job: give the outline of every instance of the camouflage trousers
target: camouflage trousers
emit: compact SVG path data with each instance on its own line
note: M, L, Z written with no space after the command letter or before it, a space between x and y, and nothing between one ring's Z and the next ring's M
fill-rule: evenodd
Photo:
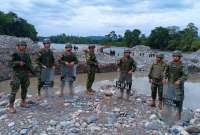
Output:
M176 100L176 106L179 112L182 112L184 97L184 83L182 83L178 86L175 86Z
M11 89L10 99L10 103L13 104L15 100L16 94L18 91L21 85L21 99L24 100L26 99L28 88L30 84L30 81L27 73L21 73L19 74L14 74L12 75L12 79L10 83L11 88L12 90Z
M92 90L92 86L95 79L96 67L92 66L89 66L88 69L87 80L86 87L88 91L91 91Z
M41 94L41 90L45 84L45 81L49 81L52 82L52 87L53 85L53 81L54 73L52 68L47 68L45 69L41 69L38 77L38 94L40 95Z
M128 83L130 88L131 89L127 89L127 93L129 96L131 92L132 80L132 74L129 74L125 72L121 72L120 74L119 81L126 83ZM124 89L120 89L120 90L123 94L124 90Z
M158 93L159 101L162 101L163 99L163 85L161 80L153 80L153 81L151 85L151 95L153 100L156 100L157 96L157 92Z

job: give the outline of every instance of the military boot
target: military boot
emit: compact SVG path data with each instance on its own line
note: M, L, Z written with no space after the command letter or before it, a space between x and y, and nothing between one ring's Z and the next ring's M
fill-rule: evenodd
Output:
M14 108L14 104L9 104L6 109L9 113L16 113L16 109Z
M27 108L29 107L27 102L24 100L22 100L20 104L20 107Z
M154 101L153 99L150 105L152 107L156 107L155 99Z
M162 100L161 102L160 100L158 105L159 109L162 109Z

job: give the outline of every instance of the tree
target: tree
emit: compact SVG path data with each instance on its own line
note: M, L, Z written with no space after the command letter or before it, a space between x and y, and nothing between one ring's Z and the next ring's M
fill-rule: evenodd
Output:
M132 44L134 46L140 44L141 40L140 42L140 37L141 31L138 29L134 29L132 32L132 39L133 37L132 41L133 39Z
M131 44L133 43L132 32L130 30L126 30L124 34L124 38L127 46L130 47L134 46Z
M153 48L155 49L159 49L163 50L168 46L169 38L169 30L167 28L161 27L157 27L153 30L152 30L150 35L148 39L148 45Z

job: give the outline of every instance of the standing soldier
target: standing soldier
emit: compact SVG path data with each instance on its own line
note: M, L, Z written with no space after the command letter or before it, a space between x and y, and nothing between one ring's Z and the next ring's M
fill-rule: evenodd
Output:
M64 93L65 82L67 81L69 85L70 95L73 95L73 82L75 81L76 77L76 66L78 63L78 59L76 55L72 52L72 45L70 44L66 44L65 49L65 51L61 56L59 60L59 62L61 65L61 87L60 96L63 96L64 95L63 91Z
M166 70L167 66L164 62L163 60L164 58L164 54L157 54L156 57L156 62L153 64L152 65L149 72L148 77L149 77L149 81L151 84L151 92L152 100L151 107L156 107L156 102L155 104L157 93L158 90L159 104L160 105L158 105L160 109L162 109L162 105L163 93L163 87L164 73Z
M168 85L170 85L170 84L174 86L175 94L175 103L178 111L177 112L177 119L180 120L181 118L181 114L183 105L184 95L184 82L187 80L188 76L188 71L184 63L182 63L181 59L182 55L180 51L174 51L172 56L173 58L172 62L170 62L166 71L165 78L168 79Z
M21 107L27 108L28 106L26 101L27 93L28 88L30 84L29 77L29 73L30 71L33 75L33 69L31 59L29 54L27 53L26 52L27 45L26 42L22 41L21 41L17 44L16 48L17 50L18 51L13 54L12 53L12 58L10 62L10 63L12 67L12 79L10 84L11 86L10 102L8 107L8 111L11 113L15 113L16 112L16 108L15 110L14 105L16 94L20 87L21 85L21 96L22 100L20 104Z
M36 58L36 62L38 66L40 74L39 73L38 82L38 100L42 99L41 98L41 88L43 88L43 85L44 87L46 81L50 81L52 87L53 85L53 70L55 62L54 56L52 50L50 48L50 43L51 45L50 39L44 39L43 41L44 49L43 47L40 51L39 49L37 60ZM45 91L47 95L47 88L45 88L46 91Z
M89 45L88 49L87 50L83 50L85 51L86 59L87 66L88 70L87 81L86 87L87 89L86 94L89 95L93 95L95 91L92 89L92 85L95 79L95 75L96 71L98 68L98 64L95 54L95 45Z
M119 81L125 84L129 85L129 89L127 89L127 99L128 101L131 93L132 79L132 75L134 71L135 73L136 68L136 64L134 60L130 55L131 51L130 53L130 50L124 50L124 56L120 59L118 63L117 63L119 68L117 69L121 72L120 73ZM120 88L120 97L118 97L122 99L123 97L124 91L123 87L121 90Z

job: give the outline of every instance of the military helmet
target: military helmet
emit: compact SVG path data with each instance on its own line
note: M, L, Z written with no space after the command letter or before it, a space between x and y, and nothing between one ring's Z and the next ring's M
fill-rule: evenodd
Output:
M130 53L132 52L128 49L124 50L124 53Z
M47 38L43 40L43 44L50 44L51 42L49 38Z
M72 47L71 43L66 43L65 48L72 48Z
M17 46L27 46L27 43L24 41L18 41L16 45Z
M90 49L91 48L95 48L95 45L89 45L88 48Z
M162 53L160 53L155 56L162 59L164 58L164 54Z
M178 50L177 50L173 52L172 56L175 56L182 57L182 52Z

